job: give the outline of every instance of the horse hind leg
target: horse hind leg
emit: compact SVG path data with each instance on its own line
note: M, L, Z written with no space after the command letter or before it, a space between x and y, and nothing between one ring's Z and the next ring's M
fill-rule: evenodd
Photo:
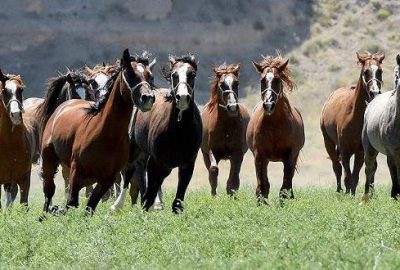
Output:
M241 155L233 156L230 160L230 166L231 164L230 172L226 188L226 191L228 195L234 196L237 192L240 186L240 180L239 176L242 163L243 159L243 155L239 154Z
M6 207L8 207L15 201L18 191L18 184L14 183L10 184L5 184L4 186L4 190L6 194Z
M95 210L100 200L109 189L110 189L114 182L107 179L107 181L99 181L93 191L88 201L86 208L87 213L92 214ZM114 180L115 178L111 179Z
M351 193L354 197L359 180L359 174L364 162L364 155L363 151L359 151L361 152L356 153L354 159L354 163L351 180Z
M391 196L393 198L397 200L399 195L400 195L400 185L399 181L400 169L399 162L396 162L394 158L390 155L388 155L387 158L387 163L390 171L392 183Z
M377 163L376 158L378 154L378 151L374 149L370 143L368 142L363 142L364 151L365 173L366 176L365 189L363 197L363 201L368 201L369 197L369 191L374 188L374 178L377 168Z
M42 151L42 162L41 175L43 179L43 190L45 198L45 201L43 209L44 213L49 211L49 207L52 201L55 191L56 187L54 182L54 178L58 168L59 162L58 158L52 145L47 145Z
M342 166L340 163L339 152L337 147L333 141L329 138L327 134L324 134L324 141L326 150L332 163L332 167L336 177L337 187L337 192L341 192L342 190L341 182L342 172Z
M133 176L135 172L135 166L131 164L129 164L121 171L122 185L122 189L117 199L111 207L110 210L114 212L122 208L124 204L127 193L128 193L129 185Z

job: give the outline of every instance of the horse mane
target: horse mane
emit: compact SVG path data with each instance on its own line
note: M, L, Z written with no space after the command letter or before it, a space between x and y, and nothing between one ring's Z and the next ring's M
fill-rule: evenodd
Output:
M44 101L37 109L36 114L38 118L40 129L41 127L42 132L48 120L53 113L62 101L66 101L61 99L62 90L67 81L67 76L70 75L73 79L78 78L82 80L86 80L86 76L79 70L76 71L70 71L66 74L61 74L57 77L50 78L47 83L47 86L45 90L45 96Z
M288 65L287 65L284 70L280 72L280 76L282 80L284 88L285 91L291 92L296 89L296 85L292 78L292 72ZM259 64L264 68L269 67L273 68L277 68L283 64L284 64L286 60L282 57L280 53L278 52L276 57L270 56L262 56L263 58Z
M101 73L106 74L117 69L118 65L116 64L96 64L92 69L93 72L96 73Z
M208 107L210 110L215 106L218 104L218 86L219 78L224 74L229 74L234 72L235 70L235 65L232 64L228 65L225 63L215 68L214 67L215 74L213 78L211 78L210 85L210 89L211 97L209 102L208 103Z
M119 66L115 71L110 77L107 81L103 89L105 90L104 94L100 96L100 97L95 103L90 105L87 109L86 113L93 116L98 114L104 107L108 100L115 82L116 78L122 69Z
M188 63L189 64L197 71L198 64L193 54L190 53L188 54L177 57L178 56L174 56L175 61L178 62ZM171 69L169 66L165 65L161 68L161 75L169 82L171 82Z

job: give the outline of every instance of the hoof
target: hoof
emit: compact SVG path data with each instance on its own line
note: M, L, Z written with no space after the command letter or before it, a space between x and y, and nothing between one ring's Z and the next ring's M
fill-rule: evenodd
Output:
M175 214L179 214L183 212L184 210L183 201L179 200L180 199L175 199L175 201L173 203L172 208L172 212Z
M67 214L66 213L66 209L58 206L59 205L54 205L49 208L49 213L55 216L59 216Z
M257 206L261 206L265 205L269 206L270 205L268 201L268 198L265 198L261 196L259 198L258 196L257 202Z
M155 203L153 209L156 210L163 210L164 208L164 204L160 202L159 203Z
M44 213L40 216L39 216L38 220L39 222L43 222L43 221L47 220L47 218Z

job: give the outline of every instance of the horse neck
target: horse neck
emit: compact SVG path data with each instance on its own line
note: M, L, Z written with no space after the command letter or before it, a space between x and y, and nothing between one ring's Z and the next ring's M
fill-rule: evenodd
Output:
M192 122L193 117L194 113L194 109L195 105L194 103L194 99L191 99L189 106L186 110L182 112L182 117L180 121L178 121L179 114L180 110L176 107L176 104L174 100L173 102L173 106L171 107L172 109L170 115L170 121L178 123L185 123Z
M361 73L360 76L356 86L353 103L354 105L353 107L354 113L359 113L363 116L365 110L367 105L368 99L367 91L365 83L363 81Z
M6 109L2 100L2 98L0 98L0 141L4 141L8 143L20 138L19 134L20 135L21 135L23 131L23 124L17 126L13 126L13 125Z
M131 97L130 91L125 87L122 88L121 81L122 83L122 77L121 73L116 80L112 89L109 97L102 111L99 113L100 123L105 130L109 129L113 131L122 129L123 130L128 130L128 127L132 112L133 108L133 103Z

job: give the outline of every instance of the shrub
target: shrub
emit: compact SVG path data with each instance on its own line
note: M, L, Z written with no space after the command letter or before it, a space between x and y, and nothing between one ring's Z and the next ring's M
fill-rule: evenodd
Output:
M391 14L392 13L388 10L383 8L380 8L377 13L377 15L378 19L382 21L388 18Z

